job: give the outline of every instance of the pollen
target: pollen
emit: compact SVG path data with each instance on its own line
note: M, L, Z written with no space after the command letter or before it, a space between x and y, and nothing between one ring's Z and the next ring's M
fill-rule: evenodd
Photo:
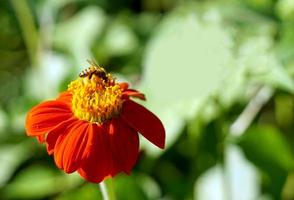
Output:
M100 124L116 116L121 112L122 104L122 91L121 87L117 84L111 74L107 74L103 68L96 66L90 66L90 68L80 73L80 77L70 83L68 87L68 91L72 94L72 110L75 116L80 119L94 123Z

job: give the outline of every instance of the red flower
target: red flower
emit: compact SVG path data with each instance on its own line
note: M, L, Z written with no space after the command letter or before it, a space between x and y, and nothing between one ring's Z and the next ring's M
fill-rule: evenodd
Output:
M128 83L116 83L111 74L107 74L104 69L92 64L90 68L81 73L79 78L69 84L67 91L61 93L57 100L46 101L34 107L28 112L25 124L27 135L36 137L41 143L45 142L47 147L47 151L49 155L53 155L56 165L67 173L71 173L76 171L87 180L93 182L98 183L102 181L107 177L112 177L121 172L129 173L136 162L139 148L138 132L154 144L160 148L164 148L165 140L165 130L160 120L152 113L142 106L131 100L130 97L139 98L145 100L144 94L129 88Z

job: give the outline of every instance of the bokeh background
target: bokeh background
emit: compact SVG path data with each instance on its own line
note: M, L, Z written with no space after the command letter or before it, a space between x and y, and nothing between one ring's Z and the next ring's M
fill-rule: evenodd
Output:
M171 200L272 200L279 199L294 200L294 39L294 0L286 0L110 0L0 0L0 199L24 199L83 200L101 199L101 194L97 185L85 182L76 174L66 175L55 167L53 159L46 154L45 147L38 144L36 140L25 136L24 121L26 113L30 108L43 100L55 98L80 71L88 67L87 59L93 59L117 76L118 80L130 82L134 88L141 90L147 95L147 102L142 103L161 118L166 128L167 137L165 150L161 151L141 138L141 152L138 162L130 176L120 175L114 178L111 184L117 199L128 200L158 199Z

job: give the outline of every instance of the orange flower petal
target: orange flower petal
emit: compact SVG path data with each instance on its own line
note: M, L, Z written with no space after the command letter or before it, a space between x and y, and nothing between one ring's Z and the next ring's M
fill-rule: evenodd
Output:
M133 97L138 98L142 100L146 100L145 96L144 94L139 92L139 91L132 89L127 89L129 88L129 84L125 82L123 82L119 84L121 89L122 89L123 93L123 98L124 98L128 99L128 97Z
M109 146L109 139L105 133L106 133L101 126L92 123L88 130L90 132L88 132L92 137L92 144L89 149L88 153L87 158L82 164L80 169L78 169L78 173L87 180L96 183L98 183L105 179L106 177L113 176L118 173L118 171L114 171L113 165L113 161L111 153L111 150Z
M114 165L112 166L115 168L114 171L123 171L128 174L129 174L135 163L136 163L138 154L139 146L139 140L137 131L136 131L126 124L123 120L117 119L113 119L108 123L106 133L108 133L108 135L110 142L110 146Z
M73 118L67 119L69 120L64 121L59 124L54 128L50 131L49 131L47 136L46 139L46 145L48 154L50 155L54 153L54 149L56 144L56 142L59 136L65 134L69 131L70 125L76 121L77 121L77 119L72 117Z
M123 122L118 119L114 119L101 126L92 123L92 130L90 134L93 134L91 148L89 148L87 159L82 163L82 167L78 171L82 177L89 181L93 182L98 183L108 177L112 177L120 172L124 172L129 174L137 160L139 145L139 141L137 132Z
M158 147L163 149L165 145L165 131L162 123L159 118L158 118L151 112L144 107L131 100L126 100L123 105L123 107L121 115L124 120L132 127L137 131L140 133L147 139Z
M129 85L128 83L124 82L120 83L119 84L121 89L124 91L127 89L128 89Z
M39 143L44 143L45 141L45 135L40 135L36 136L36 137Z
M46 101L34 107L29 111L27 115L25 124L26 132L28 136L36 136L41 135L46 133L56 126L61 122L70 118L72 115L71 111L69 106L64 103L60 101Z
M58 98L56 99L59 101L61 101L68 105L70 107L71 107L72 95L70 92L66 91L60 93Z
M54 149L54 159L58 167L62 169L67 173L71 173L77 170L80 166L85 156L92 141L91 135L88 132L89 125L86 121L76 120L66 129L64 134L59 135L56 142Z
M144 94L139 92L139 91L132 89L127 89L123 91L123 95L130 97L133 97L138 98L142 100L146 100L146 99Z

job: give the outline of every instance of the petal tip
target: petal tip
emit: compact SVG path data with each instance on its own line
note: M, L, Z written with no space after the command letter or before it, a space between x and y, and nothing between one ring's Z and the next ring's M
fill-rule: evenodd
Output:
M141 105L131 100L127 100L124 104L122 115L122 117L127 124L137 131L153 144L162 149L164 149L165 145L165 130L163 125L161 121L157 116L147 109Z

